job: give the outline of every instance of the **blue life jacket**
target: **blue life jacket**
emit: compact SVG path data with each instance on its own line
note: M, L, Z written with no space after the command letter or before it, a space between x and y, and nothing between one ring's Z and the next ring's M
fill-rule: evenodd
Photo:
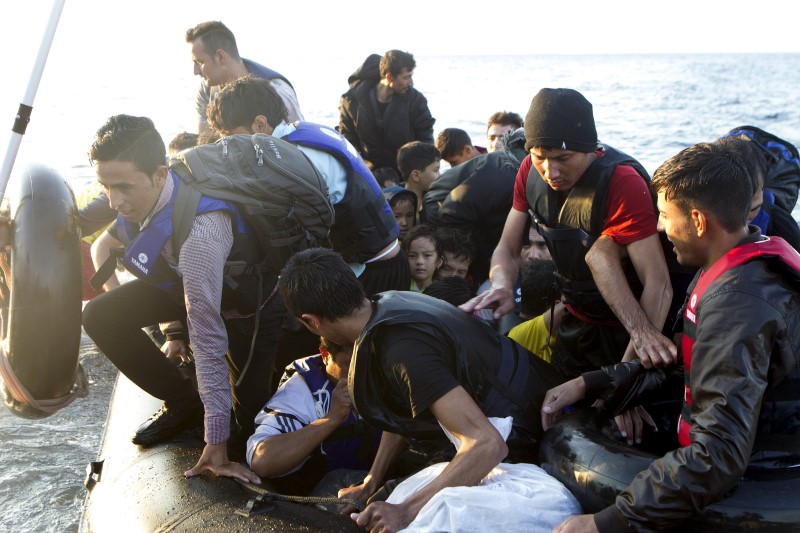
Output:
M137 225L127 220L120 214L117 219L118 237L126 247L122 262L126 269L138 278L169 293L179 301L183 303L183 291L180 275L164 258L161 253L167 241L173 235L173 209L177 192L181 186L181 180L170 169L168 178L173 180L174 187L169 202L164 208L154 215L146 227L140 231ZM228 260L251 260L258 255L249 229L238 211L230 202L201 196L195 215L216 211L226 211L232 218L234 241ZM230 285L235 285L230 278L223 288L222 309L236 308L246 313L253 313L258 303L250 296L238 294ZM226 278L237 277L236 287L252 287L248 283L240 285L250 273L226 274Z
M285 82L293 88L292 85L286 77L274 70L248 59L241 58L247 69L254 77L267 80L279 79Z
M321 445L318 449L326 464L326 472L341 468L357 470L369 470L380 440L380 431L367 425L365 421L351 410L347 418ZM334 387L324 370L323 358L319 354L294 361L289 367L302 375L314 399L317 414L320 418L327 415L331 407Z
M347 262L364 263L398 238L399 232L394 216L381 188L365 163L353 146L340 134L332 128L309 122L301 121L294 124L297 129L283 138L291 143L325 152L336 158L347 170L347 185L343 199L334 205L335 221L330 234L332 248L341 254Z

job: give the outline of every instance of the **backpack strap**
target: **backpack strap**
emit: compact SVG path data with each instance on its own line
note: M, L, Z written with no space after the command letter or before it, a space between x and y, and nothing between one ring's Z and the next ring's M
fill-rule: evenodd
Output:
M189 235L201 197L200 193L196 188L189 186L187 176L191 176L190 172L183 162L178 160L173 160L173 164L171 168L179 177L181 181L181 185L176 192L173 208L172 216L173 228L172 238L174 251L177 257L183 244Z

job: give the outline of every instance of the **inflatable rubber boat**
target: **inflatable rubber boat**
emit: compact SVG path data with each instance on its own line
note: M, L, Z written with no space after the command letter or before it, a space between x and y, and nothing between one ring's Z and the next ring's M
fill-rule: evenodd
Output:
M3 277L2 300L3 325L0 361L1 391L5 405L14 415L35 419L49 416L86 394L86 384L82 369L78 364L81 327L81 267L80 234L77 223L77 210L72 190L62 176L51 168L41 165L29 165L15 176L15 187L10 195L10 235L12 243L10 254L0 259Z
M0 390L6 405L17 417L40 418L53 414L87 392L87 385L78 362L81 334L81 257L77 210L71 187L58 172L46 166L33 165L21 170L15 180L16 188L10 195L10 227L13 243L8 257L0 259L2 278L2 342L0 346ZM81 529L88 532L245 531L279 531L334 532L360 531L349 517L329 513L308 505L281 501L267 495L248 490L232 479L205 477L184 479L183 472L196 464L203 444L196 436L146 449L130 443L134 428L162 405L122 376L114 388L98 461L91 464L85 485L90 489L81 519Z
M595 513L614 503L617 495L628 485L638 473L646 469L657 456L638 449L616 440L602 429L606 421L591 411L578 411L567 416L545 433L540 451L541 467L560 481L573 493L587 513ZM777 461L756 467L752 462L739 485L725 498L682 523L675 531L720 532L767 530L784 532L800 530L800 449L791 462Z
M313 506L263 497L230 478L200 476L188 479L182 474L198 461L203 444L198 435L186 433L170 442L146 448L132 444L130 439L136 426L160 408L162 402L144 392L121 374L114 388L98 459L87 467L86 487L88 491L80 523L80 531L87 533L154 532L287 532L291 531L314 532L343 532L361 531L349 517L326 512ZM264 484L263 489L270 490L269 484Z

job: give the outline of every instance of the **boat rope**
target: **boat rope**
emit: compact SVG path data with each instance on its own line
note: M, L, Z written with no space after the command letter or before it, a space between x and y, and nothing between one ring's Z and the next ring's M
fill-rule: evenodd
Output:
M88 385L82 365L77 365L73 387L68 394L57 398L41 400L37 400L27 389L17 377L12 368L6 354L6 346L4 342L0 348L0 375L14 400L23 404L29 405L46 413L52 414L72 403L75 399L85 397L88 393Z
M330 504L349 505L355 507L358 511L362 511L365 507L363 503L355 499L327 497L299 496L286 495L274 492L254 483L238 481L243 487L252 492L265 497L275 500L306 504Z

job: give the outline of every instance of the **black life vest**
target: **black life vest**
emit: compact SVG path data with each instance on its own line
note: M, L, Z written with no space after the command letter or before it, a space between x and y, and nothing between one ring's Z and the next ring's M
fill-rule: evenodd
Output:
M251 75L256 78L270 80L279 79L283 81L293 88L291 82L284 76L278 72L246 58L242 58L243 63Z
M409 406L387 392L383 363L379 354L372 353L372 337L380 326L401 324L425 335L431 335L452 348L447 352L453 355L452 366L457 380L487 417L514 416L512 433L507 440L509 447L509 461L529 459L536 456L541 429L539 408L545 391L563 380L550 365L540 360L512 340L495 332L491 326L445 302L422 294L405 291L387 291L376 296L373 306L373 314L356 341L348 380L353 405L369 423L386 431L409 437L424 439L441 437L441 430L435 422L412 418Z
M323 151L335 157L347 169L347 185L344 196L338 203L334 204L335 220L330 232L331 246L348 262L365 263L398 238L399 232L394 216L379 185L363 160L349 142L336 131L328 127L304 121L295 123L296 130L283 137L291 143Z
M690 383L693 349L697 335L698 309L706 291L718 277L730 269L759 258L777 258L800 275L800 260L796 251L782 239L765 237L762 241L747 243L731 249L711 266L707 272L701 272L696 283L687 300L682 314L683 322L683 330L681 344L685 380L684 391L684 401L678 425L678 438L681 446L691 445L690 434L692 424L691 415L692 399ZM796 369L794 379L798 378ZM766 397L764 403L769 402ZM766 410L762 407L762 413Z
M585 261L586 254L596 240L600 237L606 217L606 208L611 178L618 164L630 166L647 182L650 177L640 163L633 158L609 146L604 146L604 154L593 162L571 189L562 206L559 192L553 190L542 178L535 167L531 167L526 186L526 196L533 221L538 231L544 238L557 268L556 274L566 303L581 317L593 322L619 324L615 315L603 298L593 279L592 273ZM629 258L623 258L622 267L627 281L634 295L638 300L643 288Z

